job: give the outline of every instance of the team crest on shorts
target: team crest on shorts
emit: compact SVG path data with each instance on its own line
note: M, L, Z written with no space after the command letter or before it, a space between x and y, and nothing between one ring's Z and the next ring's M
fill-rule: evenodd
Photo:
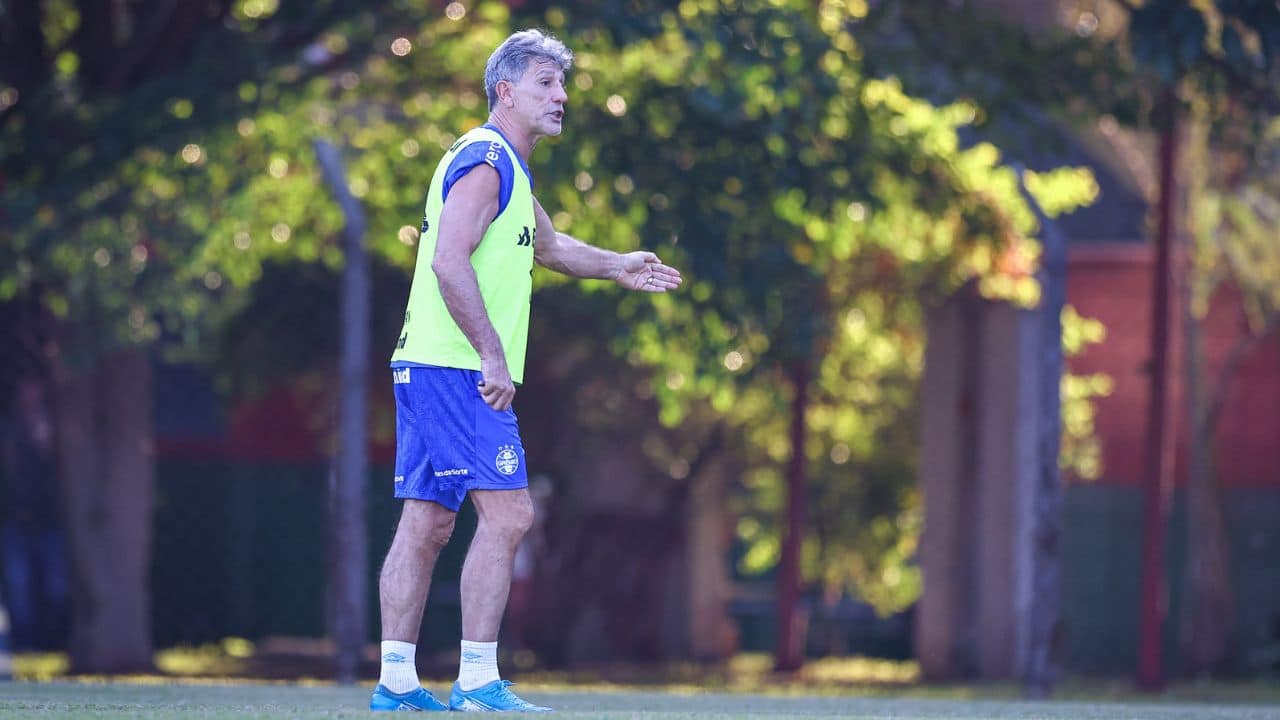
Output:
M501 445L495 459L495 464L498 471L505 475L511 475L515 473L519 467L519 456L513 445Z

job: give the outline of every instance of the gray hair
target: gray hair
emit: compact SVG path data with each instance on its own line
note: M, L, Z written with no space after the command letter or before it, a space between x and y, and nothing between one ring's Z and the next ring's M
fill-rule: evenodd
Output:
M531 61L547 61L556 63L565 73L572 67L573 53L558 39L537 29L527 29L512 34L492 53L487 62L484 77L489 109L493 109L497 101L496 90L497 83L504 80L515 84L522 78Z

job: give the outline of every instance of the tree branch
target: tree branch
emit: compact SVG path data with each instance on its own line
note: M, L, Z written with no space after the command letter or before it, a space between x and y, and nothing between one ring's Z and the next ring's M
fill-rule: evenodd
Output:
M79 58L79 74L82 85L87 94L95 94L105 87L108 74L114 63L115 18L111 0L77 0L76 5L80 18L79 24L71 38L70 45Z
M179 0L167 0L151 10L150 15L144 27L131 38L127 46L128 50L112 70L106 85L114 92L118 92L125 88L135 68L147 58L155 48L170 23L179 4Z
M1262 330L1237 342L1226 359L1215 383L1210 401L1197 431L1205 433L1213 432L1225 403L1230 382L1249 352L1280 328L1280 312L1271 314Z

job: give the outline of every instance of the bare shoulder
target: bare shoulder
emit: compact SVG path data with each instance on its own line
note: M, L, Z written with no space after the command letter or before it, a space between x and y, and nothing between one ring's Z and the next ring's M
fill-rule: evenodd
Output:
M454 183L448 194L451 200L457 193L466 196L474 196L492 195L496 198L500 184L500 178L497 170L487 164L481 163L468 170L465 174Z

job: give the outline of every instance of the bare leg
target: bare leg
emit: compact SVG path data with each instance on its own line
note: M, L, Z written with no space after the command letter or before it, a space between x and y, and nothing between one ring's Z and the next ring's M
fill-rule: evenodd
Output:
M461 577L462 638L472 642L495 642L497 638L509 592L516 547L533 522L533 505L527 489L513 490L477 490L469 493L478 513L478 525L463 566Z
M382 639L417 644L419 632L434 566L440 552L447 543L453 531L456 514L437 503L407 499L403 505L401 517L396 533L383 565L380 577Z

